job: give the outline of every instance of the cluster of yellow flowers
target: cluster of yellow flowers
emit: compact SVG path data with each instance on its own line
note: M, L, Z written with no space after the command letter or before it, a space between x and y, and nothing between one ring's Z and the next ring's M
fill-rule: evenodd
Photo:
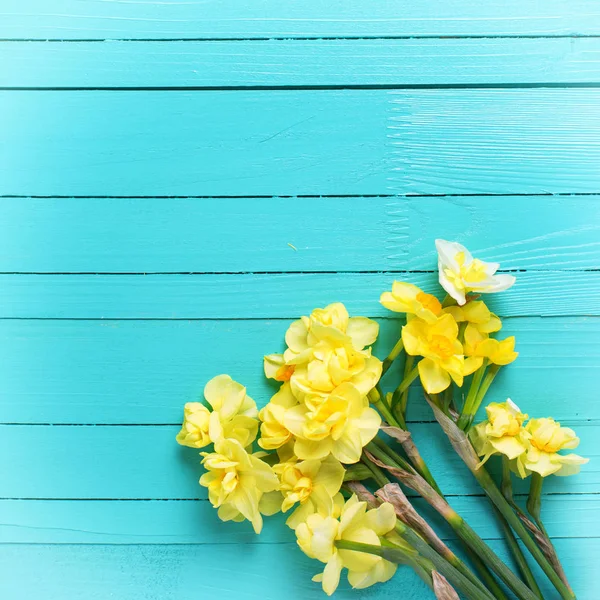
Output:
M405 418L407 388L418 376L445 433L469 446L470 460L464 459L487 492L491 484L483 465L493 455L505 456L512 471L523 478L533 474L528 509L539 525L539 536L545 535L539 516L541 477L574 474L587 459L560 451L575 449L580 442L573 431L548 418L528 419L511 400L487 405L487 419L472 428L474 417L499 367L516 360L515 337L498 340L491 336L503 327L500 319L478 296L507 289L514 283L514 276L496 273L500 265L475 259L462 245L437 239L439 281L447 294L442 301L413 284L398 281L379 298L384 307L407 316L398 341L384 363L374 356L371 348L379 333L378 323L365 317L350 317L344 304L333 303L293 322L285 334L285 352L264 356L264 374L280 386L260 412L244 386L227 375L218 375L205 384L205 402L188 402L184 409L184 422L176 440L182 445L200 449L205 472L199 480L222 521L249 521L257 534L262 530L264 514L287 513L286 525L295 531L298 545L306 555L326 565L316 577L328 595L336 591L343 568L347 570L349 584L360 589L392 578L397 566L385 558L413 565L431 587L450 584L431 566L455 565L442 571L451 576L455 567L468 577L452 579L467 597L486 589L447 547L437 555L441 542L413 508L399 486L395 495L378 492L376 497L355 481L342 487L345 480L371 479L385 490L391 474L403 484L402 469L413 478L423 478L423 485L414 487L454 528L461 525L443 506L443 498L431 496L439 489L414 443L403 445L409 435ZM485 543L462 531L462 538L472 552L482 557L520 599L528 599L521 582L502 565ZM404 378L394 393L384 393L379 380L400 354L405 354ZM381 411L406 457L392 450L385 439L374 439L382 425ZM517 533L520 525L510 504L495 505ZM460 388L471 374L469 391L461 406L455 402L452 386ZM543 547L553 565L557 560L549 539ZM527 546L529 534L518 533ZM545 557L535 557L544 570ZM478 467L473 448L482 459Z
M200 402L186 403L184 411L184 423L176 439L180 444L196 448L214 445L214 452L202 452L205 473L199 483L208 488L209 498L222 520L249 520L258 534L262 529L262 516L293 510L285 523L298 532L301 547L309 553L311 532L321 522L331 529L336 522L334 539L353 539L378 543L381 527L376 517L389 509L377 509L364 514L365 503L345 504L340 492L345 472L344 465L359 462L364 446L375 437L381 424L381 417L369 404L367 395L378 382L382 372L382 362L372 355L370 346L378 336L378 324L370 319L349 316L344 304L337 303L315 311L290 325L285 336L287 348L283 354L272 354L264 358L264 374L282 384L260 413L244 387L226 375L217 376L206 384L204 395L212 410ZM396 566L376 557L349 551L340 551L331 554L332 566L326 568L323 585L330 593L337 585L341 565L347 567L352 584L363 587L392 576ZM256 441L263 451L252 452L260 422L260 438ZM317 551L321 560L325 553Z
M439 393L450 387L452 380L461 388L465 376L470 375L485 364L507 365L516 359L518 353L514 351L515 338L511 336L501 341L491 338L489 334L499 331L502 325L500 319L480 300L467 300L465 294L473 291L486 292L498 291L512 285L514 278L508 275L494 275L498 265L473 259L466 249L459 244L436 240L440 259L440 280L452 300L442 303L434 296L423 291L415 285L403 282L394 282L391 292L384 292L379 300L389 310L406 314L407 322L402 329L402 340L406 354L423 357L418 364L418 372L423 386L428 393Z
M524 479L533 472L543 477L551 475L566 476L578 473L581 465L589 461L573 453L565 454L558 454L562 450L576 449L579 444L579 439L573 430L562 426L552 418L532 418L526 423L528 415L521 412L517 405L509 399L503 403L491 403L486 407L487 419L474 427L471 431L471 439L478 454L483 457L482 465L493 455L498 454L506 456L510 461L511 470Z

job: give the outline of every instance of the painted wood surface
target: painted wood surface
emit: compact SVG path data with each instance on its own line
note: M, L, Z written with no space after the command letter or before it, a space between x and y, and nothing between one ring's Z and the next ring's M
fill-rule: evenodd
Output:
M595 89L433 90L404 91L368 90L190 91L138 92L134 91L0 92L0 112L8 117L0 153L0 195L212 195L328 195L409 193L418 194L598 193L600 186L600 91Z
M283 525L287 515L280 514L265 522L265 527L260 536L256 536L249 525L222 524L208 500L141 500L0 500L3 518L0 528L0 541L13 544L111 544L118 545L141 544L204 544L227 545L238 543L257 545L290 543L290 531ZM595 494L547 494L543 498L545 518L549 524L549 535L555 539L584 539L600 535L600 527L596 517L600 502ZM466 518L469 524L486 540L502 540L503 534L498 522L489 518L489 501L481 496L458 496L450 498L451 506ZM418 497L413 502L418 511L439 528L440 537L446 540L453 540L451 532Z
M515 196L408 197L212 198L3 198L0 207L3 234L0 238L0 273L182 273L331 272L430 270L436 268L434 238L461 239L467 246L477 248L480 258L500 262L503 269L543 271L590 270L600 265L600 196ZM587 279L581 278L578 285L563 291L567 295ZM290 306L286 317L299 313ZM52 278L43 281L49 291ZM525 284L520 276L517 290ZM518 310L527 310L521 303Z
M401 273L325 273L241 274L191 275L45 275L0 275L4 287L0 292L0 302L5 318L150 319L241 319L296 318L311 311L313 307L325 305L337 300L344 301L351 312L388 317L394 315L378 303L380 292L390 288L394 280L406 280L421 286L429 292L438 292L435 273ZM595 271L528 272L519 275L519 284L501 298L490 300L490 306L503 316L598 316L600 308L599 272ZM261 302L268 297L268 303Z
M275 40L232 43L224 41L152 42L126 42L51 44L24 42L7 42L0 45L0 88L28 87L32 88L181 87L289 86L414 85L454 85L564 83L596 83L600 81L600 39L591 38L520 39L493 38L477 39Z
M226 4L201 0L170 0L139 2L96 2L92 0L56 0L50 4L44 0L4 0L0 12L0 35L5 38L46 39L74 39L157 38L161 39L218 37L231 38L328 36L341 37L351 36L482 35L567 35L598 34L600 30L600 10L595 0L506 0L500 3L483 3L476 0L429 0L425 2L409 2L405 0L391 0L365 3L361 0L332 0L325 3L318 0L300 0L292 3L269 0L251 2L232 0Z
M505 320L503 334L517 336L518 361L501 371L490 399L512 398L534 416L551 414L579 432L581 454L593 458L579 477L549 481L543 503L546 522L580 600L596 600L594 571L600 540L596 516L600 503L598 369L600 365L600 130L599 63L600 7L596 0L407 1L330 0L186 1L4 0L0 4L0 564L0 599L23 600L42 595L49 600L172 600L186 596L246 599L323 598L319 586L309 580L319 567L299 552L279 516L257 538L246 524L220 523L197 482L200 472L198 453L173 443L184 402L199 399L206 379L225 370L244 383L261 406L274 391L262 375L261 354L279 350L289 321L331 301L342 300L355 312L378 318L382 332L375 353L384 358L402 323L377 303L379 293L401 278L435 291L434 238L456 239L517 276L517 286L489 303ZM481 492L450 452L416 386L410 391L409 421L451 503L503 557L507 554ZM430 594L406 568L390 583L360 592L341 585L339 600L425 600ZM434 518L437 530L452 545L452 535ZM545 600L556 597L540 574ZM400 377L396 368L386 376L391 385Z
M226 600L263 598L267 600L279 600L291 592L304 600L322 600L324 593L309 581L316 571L314 563L301 554L295 543L279 544L235 545L135 545L125 546L103 545L4 545L0 553L0 567L13 575L4 587L9 597L32 596L42 585L50 598L64 598L66 580L73 596L99 600L114 597L124 600L131 597L158 600L180 597L193 591L201 598L216 595ZM411 571L403 568L392 582L365 590L351 590L344 580L336 597L340 600L392 600L397 598L400 584L403 599L422 600L429 598L429 592ZM556 539L557 550L564 558L565 568L577 574L571 578L574 585L580 589L590 589L594 584L593 573L598 547L596 539ZM273 572L286 565L294 565L294 569L280 577L273 577ZM501 542L491 542L492 547L508 561L508 555ZM552 591L539 575L545 598L552 598ZM594 596L580 596L587 600L592 600Z
M283 339L288 320L163 320L0 320L0 423L177 424L181 419L183 402L200 399L207 377L226 371L247 386L249 393L262 407L275 391L263 374L262 355L283 350ZM600 419L600 399L595 393L587 393L585 403L573 401L574 390L591 390L595 388L600 359L600 319L583 317L565 318L520 318L506 319L502 335L516 335L519 358L511 367L500 371L497 384L490 391L491 400L502 401L509 395L533 415L543 416L551 408L556 419ZM401 321L381 320L381 336L375 348L376 355L384 357L394 344ZM432 420L431 410L424 405L419 388L415 387L408 417L415 421ZM386 377L386 384L392 386L401 375L395 367Z
M74 498L97 499L182 499L206 498L206 489L197 485L201 471L199 451L182 449L172 442L180 427L172 425L126 426L88 426L82 425L52 426L2 425L0 429L0 463L3 475L0 485L0 497L22 499ZM437 423L414 423L411 430L434 476L446 494L454 496L480 494L481 488L439 432ZM582 440L578 452L593 459L577 478L552 477L544 486L547 493L594 494L600 485L600 449L596 441L600 433L600 424L596 421L564 421L564 425L577 428ZM516 493L525 493L528 482L518 481L514 486ZM52 448L52 452L42 452L39 448ZM495 463L491 470L497 472Z

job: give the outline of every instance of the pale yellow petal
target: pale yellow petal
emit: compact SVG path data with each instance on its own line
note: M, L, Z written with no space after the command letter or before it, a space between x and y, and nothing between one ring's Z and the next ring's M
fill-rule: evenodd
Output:
M436 362L428 358L425 358L418 363L418 369L421 381L425 390L429 393L438 393L446 389L451 384L451 379L447 371L443 370Z
M354 348L361 350L366 346L370 346L376 341L379 331L379 326L377 322L365 317L354 317L349 319L346 333L350 336Z
M342 568L342 561L337 552L327 563L323 573L322 585L323 589L327 595L331 596L338 587Z

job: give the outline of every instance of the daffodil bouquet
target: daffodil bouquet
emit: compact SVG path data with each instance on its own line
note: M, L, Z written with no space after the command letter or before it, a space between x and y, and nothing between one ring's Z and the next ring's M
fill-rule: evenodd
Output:
M344 569L353 588L363 588L391 579L399 564L411 566L439 598L508 599L534 600L544 598L527 561L535 559L562 599L576 598L541 519L542 483L548 475L574 475L587 460L567 451L580 443L574 432L548 417L530 419L511 400L486 406L486 420L472 424L499 370L517 359L514 336L502 340L492 336L502 329L501 319L489 310L479 294L504 291L516 281L510 274L497 274L499 265L475 259L462 245L437 239L439 281L446 294L441 300L410 283L398 282L381 295L381 303L389 310L407 316L398 340L385 361L374 356L371 347L380 332L377 322L364 317L350 317L343 303L332 304L292 323L285 335L286 352L264 356L264 373L280 387L260 412L243 385L222 374L207 382L204 393L207 404L193 401L185 405L183 426L176 439L180 444L201 450L205 472L199 480L222 521L250 521L257 535L262 530L264 516L283 511L302 551L326 566L314 578L328 595L334 592ZM510 569L449 504L411 436L406 419L409 386L418 379L440 428L490 500L490 512L499 518L518 570ZM423 498L444 520L464 546L461 556L452 551L411 503L415 494ZM512 496L512 476L531 481L526 507L520 507ZM395 371L400 384L385 393L382 379L388 371ZM489 459L501 461L501 475L495 480L486 468Z

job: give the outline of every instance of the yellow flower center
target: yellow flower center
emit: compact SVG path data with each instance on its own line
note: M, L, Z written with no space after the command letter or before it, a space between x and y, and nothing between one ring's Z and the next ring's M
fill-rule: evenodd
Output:
M431 336L429 343L430 350L441 358L444 359L448 359L454 355L454 350L452 341L448 338L440 335L435 334Z
M278 381L285 382L290 380L293 374L295 369L295 365L284 365L278 369L276 373L275 379Z
M442 306L438 299L434 296L430 294L423 292L417 293L416 299L424 308L429 310L436 315L441 314Z
M236 488L239 482L239 478L236 470L226 471L221 481L221 486L226 494L231 494Z

